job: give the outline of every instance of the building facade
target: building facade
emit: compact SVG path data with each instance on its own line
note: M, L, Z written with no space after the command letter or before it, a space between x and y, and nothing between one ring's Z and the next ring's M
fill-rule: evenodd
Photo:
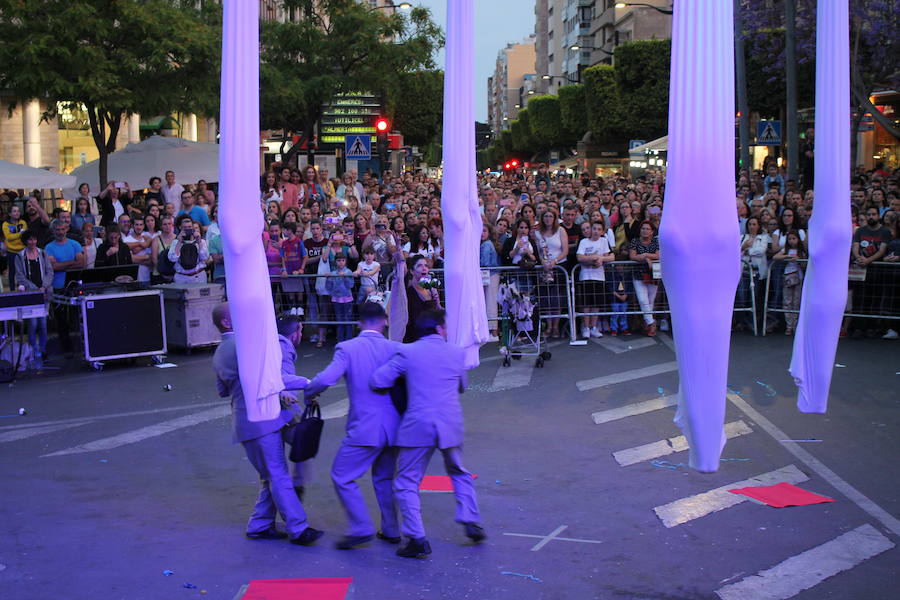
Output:
M580 81L582 69L598 64L612 64L615 46L628 41L652 39L668 39L671 35L671 15L663 13L653 7L664 10L671 10L671 0L647 0L642 3L654 6L628 6L626 2L617 2L613 0L536 0L535 8L536 22L535 28L536 70L542 81L538 85L538 93L555 93L560 86Z
M535 35L521 42L509 44L498 53L494 75L488 79L488 106L489 124L492 131L499 132L509 128L510 122L518 118L518 111L521 106L520 97L521 90L526 80L526 75L533 75L535 71Z

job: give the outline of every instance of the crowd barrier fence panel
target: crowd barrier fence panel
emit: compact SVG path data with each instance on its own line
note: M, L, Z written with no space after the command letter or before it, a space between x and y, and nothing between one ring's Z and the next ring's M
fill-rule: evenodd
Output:
M872 263L866 267L851 264L848 273L848 298L843 318L860 319L880 319L893 321L900 320L900 262L879 261ZM789 261L774 261L770 269L770 276L766 279L765 290L764 313L768 315L784 314L789 326L795 319L799 312L803 282L790 286L785 270L789 266ZM800 259L795 262L800 266L800 272L804 274L808 260ZM763 326L762 336L767 334L767 327Z

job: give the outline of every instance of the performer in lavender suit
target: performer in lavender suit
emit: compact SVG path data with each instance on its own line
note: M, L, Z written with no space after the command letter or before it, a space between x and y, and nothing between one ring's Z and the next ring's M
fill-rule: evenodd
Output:
M347 534L335 544L338 549L350 549L373 540L376 531L368 512L364 498L356 481L371 467L373 484L381 515L381 529L377 534L379 538L397 544L400 540L392 488L397 454L393 448L400 417L388 393L372 391L369 386L369 376L400 349L400 344L386 339L383 334L388 317L380 304L368 302L360 306L360 322L361 332L357 337L337 344L332 362L309 383L304 392L307 402L339 381L342 376L346 378L350 404L345 437L333 463L332 477L336 491L347 513L349 524Z
M409 540L397 552L398 556L416 558L432 553L421 519L419 487L435 449L440 449L444 459L445 469L452 480L456 502L456 521L464 525L466 535L476 543L487 537L479 524L480 518L472 477L462 464L462 447L464 435L463 416L458 396L468 386L464 364L465 350L448 342L444 310L433 310L422 313L417 321L420 340L403 346L390 360L371 375L370 384L373 389L390 388L399 377L406 376L408 391L408 407L402 418L395 444L399 449L397 471L394 483L394 494L403 518L401 531Z
M248 459L260 476L260 489L258 499L246 529L246 537L253 539L282 539L289 536L292 543L303 545L313 544L324 532L308 526L305 511L293 488L284 453L284 444L280 430L292 419L288 410L283 410L273 419L261 421L249 421L238 369L238 360L228 304L222 303L215 308L212 315L214 324L222 334L222 340L213 358L217 389L220 397L231 396L234 433L234 441L242 443ZM287 534L278 530L275 525L276 512L281 512L287 529Z

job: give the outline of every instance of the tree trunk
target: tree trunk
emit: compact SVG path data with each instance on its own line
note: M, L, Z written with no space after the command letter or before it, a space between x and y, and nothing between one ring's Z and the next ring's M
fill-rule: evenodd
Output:
M116 150L116 140L122 119L122 112L114 112L101 109L91 104L87 104L86 107L88 115L92 137L99 154L98 172L100 189L104 189L108 183L108 155Z

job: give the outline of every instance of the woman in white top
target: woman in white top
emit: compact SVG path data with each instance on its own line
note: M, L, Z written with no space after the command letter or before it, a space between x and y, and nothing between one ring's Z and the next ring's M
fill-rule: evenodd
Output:
M559 219L553 209L549 209L541 214L538 227L534 231L533 235L541 256L541 262L544 271L539 284L539 292L542 310L554 315L559 315L561 310L565 283L563 274L554 268L558 265L565 265L568 252L568 239L565 229L559 226ZM560 337L559 325L560 316L548 317L548 337Z
M805 230L797 228L795 212L792 208L785 208L782 212L778 229L775 230L771 237L772 246L771 253L773 254L778 252L784 248L786 243L787 233L792 230L797 230L800 241L805 244L806 240L806 235Z
M742 307L752 307L750 290L753 289L758 314L763 304L762 303L766 280L768 276L768 261L767 252L771 243L770 235L761 229L761 223L759 217L749 217L746 223L746 233L741 236L741 252L742 262L749 267L749 271L745 268L741 278L739 289L739 302ZM748 318L745 323L752 331L754 323ZM751 279L754 284L751 288ZM753 315L748 312L744 315Z

